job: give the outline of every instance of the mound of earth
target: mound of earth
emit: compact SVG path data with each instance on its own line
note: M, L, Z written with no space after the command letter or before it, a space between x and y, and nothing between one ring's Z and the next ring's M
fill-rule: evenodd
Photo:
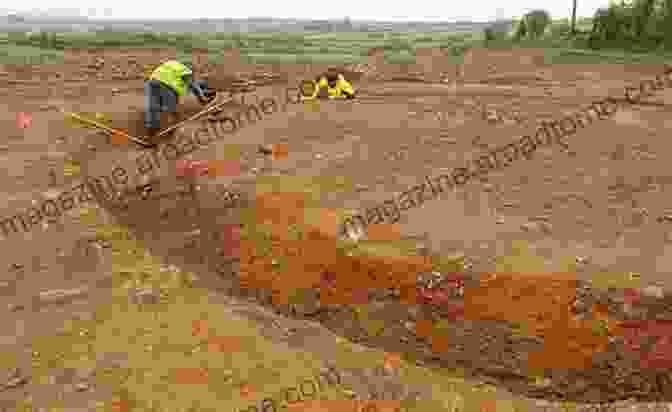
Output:
M460 69L460 78L466 82L477 81L492 75L500 75L510 72L534 72L545 67L544 59L545 49L534 49L530 48L505 50L496 50L484 48L472 48L465 53L463 62Z
M454 81L457 76L459 65L451 62L446 50L438 48L422 48L416 50L416 68L422 73L425 80L433 82L448 81Z

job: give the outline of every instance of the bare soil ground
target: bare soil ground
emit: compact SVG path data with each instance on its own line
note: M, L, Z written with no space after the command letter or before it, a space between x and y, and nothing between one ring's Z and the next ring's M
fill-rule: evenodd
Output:
M131 173L127 190L150 180L158 184L149 200L127 194L125 201L85 205L31 230L2 240L0 363L11 372L0 395L0 406L18 410L29 397L32 406L91 411L100 401L113 410L147 409L153 377L105 375L105 371L138 368L132 362L149 362L138 345L145 328L157 348L207 311L211 326L232 334L232 318L247 319L244 333L257 336L259 348L246 355L259 361L290 350L342 369L362 367L369 361L345 356L333 334L350 340L349 347L398 354L414 372L383 378L362 372L351 386L363 398L375 386L403 388L395 400L417 397L437 409L456 406L446 399L445 375L478 388L485 382L498 389L491 399L479 398L473 408L520 404L527 408L560 408L559 400L581 404L618 401L628 409L631 402L655 402L660 409L672 398L668 325L671 317L668 275L672 270L672 235L665 161L672 91L661 90L643 104L624 106L611 118L592 124L569 137L569 151L557 146L540 149L531 160L521 160L403 214L399 223L372 226L365 239L349 249L336 237L337 223L347 210L363 210L459 165L486 148L498 147L534 130L538 121L559 118L606 96L623 97L623 88L664 72L660 66L586 65L544 65L538 50L495 52L475 50L461 67L450 66L431 53L415 67L384 66L376 55L355 79L360 100L289 106L186 156L195 159L239 158L242 175L180 181L168 160L148 176ZM106 115L114 126L142 136L142 70L174 55L170 50L120 52L107 50L73 52L66 64L0 69L3 172L0 177L3 218L9 217L92 176L108 175L116 165L135 172L138 147L111 143L105 135L69 125L56 108ZM247 67L233 54L225 66L197 65L218 89L263 72L276 74L246 97L250 103L269 95L284 103L285 89L325 67ZM447 296L427 300L417 274L434 270L449 278L441 288ZM250 403L247 397L198 394L194 400L241 407ZM274 158L258 153L259 144L287 144L288 156ZM632 350L630 330L644 322L650 322L644 345ZM32 125L24 130L16 127L16 112L32 113ZM228 207L221 196L227 189L242 193L235 207ZM194 101L186 99L180 113L184 119L199 109ZM157 361L143 366L143 373L166 374ZM190 123L177 133L191 135L198 125ZM174 363L188 364L174 347ZM199 189L173 195L180 185L190 188ZM267 375L259 388L276 385ZM342 301L326 293L328 282ZM123 331L132 319L143 325ZM204 341L216 346L217 339L208 334ZM296 362L278 355L273 362ZM155 399L162 408L178 408ZM164 325L175 334L161 335Z

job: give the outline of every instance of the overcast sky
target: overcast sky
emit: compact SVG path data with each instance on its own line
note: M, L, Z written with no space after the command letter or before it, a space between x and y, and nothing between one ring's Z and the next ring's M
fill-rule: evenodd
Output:
M198 3L187 3L180 1L96 0L58 0L58 8L53 8L53 0L11 0L4 4L0 12L34 12L38 10L49 10L49 15L62 16L78 16L94 18L147 19L180 18L232 18L265 17L310 19L336 19L348 16L352 19L399 21L454 21L459 20L480 21L516 17L531 9L542 8L550 12L553 18L567 17L571 15L572 0L493 0L453 1L416 0L412 2L402 1L374 1L344 0L323 2L332 7L321 7L322 3L302 0L264 1L211 1L205 0ZM578 0L577 16L592 16L597 8L608 5L608 0Z

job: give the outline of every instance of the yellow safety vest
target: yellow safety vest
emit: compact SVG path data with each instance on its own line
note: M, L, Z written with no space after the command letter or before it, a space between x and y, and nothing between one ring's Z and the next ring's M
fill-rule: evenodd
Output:
M354 94L354 90L351 84L339 73L335 87L330 87L327 80L325 76L321 77L319 81L316 85L313 95L305 98L305 100L308 100L316 98L319 92L319 90L326 87L330 97L342 97L344 91L350 94Z
M178 96L183 96L187 95L187 84L182 80L183 76L192 74L192 71L188 67L181 63L176 61L167 61L155 69L152 73L150 79L159 81L174 90Z

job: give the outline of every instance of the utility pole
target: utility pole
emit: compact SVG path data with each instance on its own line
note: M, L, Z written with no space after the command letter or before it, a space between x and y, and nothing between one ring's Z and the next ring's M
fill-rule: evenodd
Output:
M573 1L573 5L571 21L571 36L574 37L576 33L576 16L577 4L577 0L571 0Z

